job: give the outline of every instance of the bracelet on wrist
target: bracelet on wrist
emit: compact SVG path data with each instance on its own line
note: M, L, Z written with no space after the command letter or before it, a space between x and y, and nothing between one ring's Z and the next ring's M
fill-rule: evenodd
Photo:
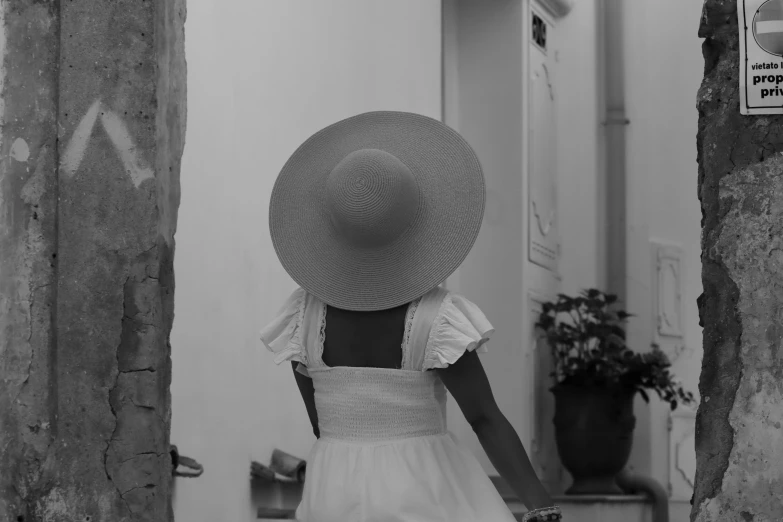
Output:
M562 514L560 508L557 506L552 506L550 507L540 508L529 511L524 515L522 521L525 522L556 522L562 520Z

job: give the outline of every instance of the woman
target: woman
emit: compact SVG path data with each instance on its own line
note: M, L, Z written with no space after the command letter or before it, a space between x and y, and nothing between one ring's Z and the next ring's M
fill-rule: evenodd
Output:
M560 512L536 476L521 441L497 405L477 354L495 330L478 307L467 299L439 286L464 260L476 240L483 217L485 198L484 178L475 153L460 135L436 120L410 113L372 112L349 118L321 130L301 145L282 169L273 189L269 213L271 238L282 265L300 287L291 295L276 318L262 332L261 339L275 355L275 363L290 362L317 440L308 460L307 476L296 518L304 522L394 521L509 522L516 520L473 455L459 446L446 427L446 389L452 394L498 472L530 510L524 521L561 520Z

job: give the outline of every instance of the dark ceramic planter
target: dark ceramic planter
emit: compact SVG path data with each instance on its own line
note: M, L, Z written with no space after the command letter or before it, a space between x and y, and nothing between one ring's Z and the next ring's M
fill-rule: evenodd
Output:
M630 456L635 425L633 406L635 391L623 388L611 389L600 387L581 387L558 384L551 389L555 397L555 414L554 418L556 445L561 461L573 478L573 484L565 493L571 495L602 494L623 494L616 482L616 477L624 468Z

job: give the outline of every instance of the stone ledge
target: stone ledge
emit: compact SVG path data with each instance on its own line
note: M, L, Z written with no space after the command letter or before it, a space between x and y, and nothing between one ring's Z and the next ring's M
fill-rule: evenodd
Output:
M640 506L651 504L651 500L645 495L633 494L635 495L556 495L552 497L556 505L566 508L568 506L591 506L602 505L625 506L636 505ZM491 476L490 478L511 511L518 520L528 511L523 503L518 500L504 480L498 476ZM258 520L290 520L294 519L295 508L260 508L257 513ZM584 508L573 507L571 510Z
M621 504L625 503L644 504L651 504L650 498L645 495L638 494L628 495L565 495L553 496L553 500L557 503L562 504Z
M652 502L646 495L638 494L628 495L553 495L553 499L556 504L642 504L648 504ZM504 500L510 505L520 503L516 496L506 482L500 476L490 476L491 480Z
M290 509L280 508L262 508L264 507L258 509L257 514L257 520L295 520L295 508Z

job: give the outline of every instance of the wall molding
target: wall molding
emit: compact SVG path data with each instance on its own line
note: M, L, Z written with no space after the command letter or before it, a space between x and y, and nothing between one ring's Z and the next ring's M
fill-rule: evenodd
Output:
M526 162L528 171L527 182L528 228L527 235L528 261L546 269L555 274L559 274L560 243L558 218L557 183L557 139L555 94L549 66L555 65L551 53L547 55L546 44L546 30L552 26L541 19L537 21L544 24L538 32L533 26L538 18L536 9L532 9L531 37L528 44L527 101L528 115L526 119L528 145ZM533 38L533 32L542 37L540 41Z
M652 256L651 262L653 283L651 293L653 312L654 340L669 357L672 363L687 351L684 336L682 291L683 287L683 271L685 263L685 251L681 245L651 238Z
M532 463L539 477L551 493L561 493L567 486L567 479L556 449L554 426L551 420L554 414L554 397L549 390L553 384L549 374L553 369L550 347L543 333L533 327L543 308L543 303L556 299L556 295L552 295L533 289L527 289L527 311L530 328L528 341L530 345L525 355L527 362L526 377L530 384L530 403L532 410L530 448Z
M685 502L689 501L693 493L695 478L696 457L695 450L695 424L696 412L691 408L681 404L676 411L670 412L669 421L669 490L670 500L674 502Z

